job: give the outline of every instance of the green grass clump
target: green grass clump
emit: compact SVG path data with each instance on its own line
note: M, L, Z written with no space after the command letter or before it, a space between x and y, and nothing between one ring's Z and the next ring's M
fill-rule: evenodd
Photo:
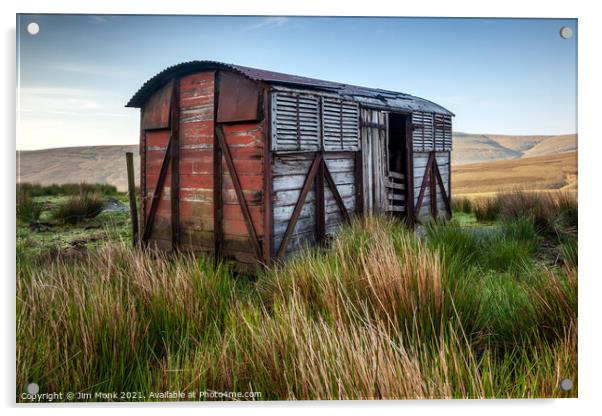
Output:
M577 199L569 193L560 192L552 193L541 193L517 191L506 193L499 193L494 197L483 199L476 202L474 206L474 211L478 221L513 220L521 218L531 218L539 234L547 236L556 236L560 234L571 233L575 234L578 223L578 208Z
M26 224L32 224L36 223L39 219L43 209L42 204L34 200L34 198L26 192L17 192L17 198L16 211L17 219L22 222Z
M31 183L26 182L17 184L17 192L23 192L28 194L33 197L48 196L57 196L61 195L74 196L84 193L96 193L108 196L114 196L118 194L117 188L113 185L101 183L71 183L59 184L43 185L36 183Z
M472 200L466 197L453 197L451 202L452 212L461 212L467 214L474 212L474 208Z
M474 207L473 208L477 221L484 222L491 222L499 219L501 210L501 206L498 199L494 198L480 200L474 203Z
M99 194L89 193L83 193L76 196L72 196L65 202L59 205L58 209L54 212L54 219L60 222L70 224L75 224L87 218L93 218L98 215L102 211L104 204L104 199Z

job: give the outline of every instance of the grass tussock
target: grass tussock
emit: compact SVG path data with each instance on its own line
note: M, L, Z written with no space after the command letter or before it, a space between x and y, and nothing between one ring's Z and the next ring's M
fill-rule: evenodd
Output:
M110 184L96 183L72 183L60 184L42 185L38 183L33 183L25 182L17 184L17 193L26 193L32 197L49 196L61 196L59 195L75 196L86 193L95 193L110 196L115 196L118 192L116 187Z
M17 192L16 210L17 220L22 222L26 224L32 224L36 223L39 219L42 212L43 208L42 204L34 200L32 196L26 192L20 191L22 192Z
M466 197L452 197L451 206L453 212L460 212L468 214L472 213L474 209L474 204L472 200Z
M58 209L54 212L54 219L60 223L75 224L87 218L93 218L102 212L104 204L104 199L100 194L94 193L82 193L82 194L69 197L69 199L63 203L59 205Z
M567 192L541 193L516 191L508 193L500 193L493 197L477 201L474 206L474 211L478 221L512 220L523 217L532 219L536 227L541 234L556 234L563 232L576 234L578 222L578 212L577 199Z
M259 275L255 281L234 274L227 266L183 254L176 259L115 245L92 251L76 262L57 261L44 270L18 270L17 293L17 391L23 391L27 383L35 379L43 392L88 390L144 392L170 390L260 391L263 399L561 397L577 395L576 327L577 287L576 250L566 249L575 258L562 267L545 267L533 260L540 236L532 220L523 218L508 222L490 233L480 234L453 224L430 224L425 238L418 238L391 219L371 217L359 220L343 231L328 250L309 250L291 261ZM558 386L563 378L573 379L574 390L564 393Z

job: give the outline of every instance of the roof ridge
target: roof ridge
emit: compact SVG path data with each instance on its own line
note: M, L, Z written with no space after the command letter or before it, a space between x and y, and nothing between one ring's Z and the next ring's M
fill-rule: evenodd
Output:
M348 96L358 102L382 107L384 102L387 108L414 111L427 111L454 115L449 110L431 101L405 93L377 88L372 88L296 75L210 60L193 60L179 63L166 68L145 82L127 103L125 107L141 107L151 94L175 76L179 76L200 71L204 69L221 69L234 71L251 80L265 82L269 84L280 84L314 88L337 93L343 96ZM382 94L392 95L394 97L386 97Z

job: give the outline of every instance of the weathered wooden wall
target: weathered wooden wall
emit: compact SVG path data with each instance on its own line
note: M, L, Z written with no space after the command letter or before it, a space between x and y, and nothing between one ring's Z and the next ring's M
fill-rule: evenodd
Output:
M179 129L179 165L180 187L179 191L180 241L182 247L206 251L211 249L211 237L213 220L212 213L212 196L213 176L212 157L213 151L214 71L184 76L179 81L179 108L180 112ZM170 129L164 128L160 130L149 130L145 132L146 140L142 157L143 171L142 180L143 192L144 224L148 219L151 203L171 133ZM168 169L151 232L148 240L150 244L164 249L171 248L171 200L170 195L171 169ZM161 106L162 119L169 120L169 108L165 105ZM149 104L153 104L153 96L143 110L143 114L150 110ZM160 89L155 95L165 93Z
M188 249L215 254L251 267L287 256L304 245L322 243L353 215L365 213L391 213L414 224L414 206L419 205L417 217L449 215L451 128L451 114L426 101L377 90L353 88L326 91L322 82L301 87L298 78L282 74L274 79L274 73L212 62L196 62L170 68L142 87L127 106L142 107L140 137L143 240L162 249ZM405 146L402 152L395 146ZM390 133L395 140L388 142Z
M187 75L180 80L180 167L180 212L181 246L185 248L208 252L212 249L213 214L212 209L213 166L214 128L214 81L215 73L212 71L199 74Z
M315 152L300 154L273 154L273 187L272 194L273 216L273 255L277 252L280 246L304 184L315 155ZM356 204L355 183L355 152L329 152L324 154L325 162L332 176L338 191L350 216L355 213ZM316 244L316 195L315 188L313 184L308 193L292 235L285 252L286 257L303 246ZM325 231L327 236L332 236L344 221L330 188L326 184L324 188L325 224Z
M336 143L344 150L335 151L321 144L324 127L320 114L329 121L333 116L322 108L326 97L290 91L278 92L281 101L269 96L269 90L236 74L206 71L174 79L152 95L142 110L141 127L141 157L142 219L146 225L154 204L156 211L146 239L150 244L163 249L179 248L210 253L233 259L239 264L254 267L259 260L269 262L270 258L285 257L307 245L313 245L336 233L346 217L361 212L395 212L402 216L409 212L406 204L407 175L398 173L394 185L388 167L388 113L380 110L339 105L338 130L331 126L327 133L340 137ZM410 180L413 178L413 206L420 205L415 217L422 220L436 211L437 216L447 216L449 211L450 152L445 141L451 127L446 119L429 118L431 124L425 124L424 119L413 115L412 121L422 123L407 125L406 132L409 136L408 152L413 152ZM316 124L310 139L300 127L309 117L301 99L315 101L317 106L311 114ZM170 139L177 138L177 157L166 155ZM165 175L159 198L152 204L162 167ZM393 188L403 190L392 196L404 203L393 207L387 192ZM312 165L313 175L303 203L299 202ZM296 147L290 149L285 146L289 131L294 131ZM441 178L433 168L425 181L428 161L433 156ZM266 118L274 102L278 105L279 119ZM359 119L358 134L348 139L350 126ZM178 192L178 204L171 203L171 183ZM419 143L411 145L412 129L418 128ZM172 183L171 165L178 171L177 179ZM295 112L291 111L290 96L295 98ZM330 174L337 193L331 190Z
M224 136L235 167L257 236L261 240L264 231L263 202L264 171L263 160L263 127L261 122L223 125ZM222 254L226 257L232 258L241 263L254 264L258 259L254 250L241 208L241 205L237 198L232 177L223 161L222 165L223 225L223 237L224 245Z
M420 195L421 187L425 185L424 195L419 212L414 213L418 219L423 219L431 215L431 186L428 177L426 183L424 180L425 173L430 152L422 152L414 151L413 165L414 173L414 205L418 204L418 199ZM437 151L435 155L441 176L442 181L447 195L449 195L450 155L450 151ZM435 186L436 196L437 217L443 217L447 214L445 202L441 193L439 186Z
M388 160L386 144L387 130L387 119L386 114L381 111L365 108L360 108L361 132L361 142L363 166L362 165L363 179L363 202L366 213L380 213L384 212L386 203L385 176Z
M215 122L215 70L183 76L179 81L179 192L180 248L212 253L215 249L214 186L216 179L215 174L214 149L216 145ZM264 185L263 150L263 125L261 121L223 124L221 128L258 236L263 238L263 225L262 190ZM147 221L153 196L171 133L164 112L169 113L168 92L162 89L155 93L143 110L143 121L145 112L158 114L149 119L153 129L145 130L142 141L143 156L141 160L143 173L143 222ZM256 263L257 258L252 245L249 241L249 233L234 186L232 178L222 153L221 174L222 204L221 255L246 264ZM168 169L148 241L150 245L165 249L171 249L172 223L172 208L170 200L171 169Z

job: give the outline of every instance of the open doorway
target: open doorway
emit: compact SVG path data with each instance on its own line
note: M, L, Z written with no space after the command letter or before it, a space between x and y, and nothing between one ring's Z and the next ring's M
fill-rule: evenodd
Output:
M405 174L405 168L407 163L406 134L406 122L407 116L395 113L390 113L388 118L389 122L388 128L389 130L388 151L389 157L389 163L388 168L389 172L395 172L401 174Z
M388 120L388 141L387 146L388 154L387 177L385 184L388 203L388 211L397 216L405 216L407 212L407 193L406 189L408 174L408 170L407 139L406 134L409 121L409 116L397 113L389 113Z

